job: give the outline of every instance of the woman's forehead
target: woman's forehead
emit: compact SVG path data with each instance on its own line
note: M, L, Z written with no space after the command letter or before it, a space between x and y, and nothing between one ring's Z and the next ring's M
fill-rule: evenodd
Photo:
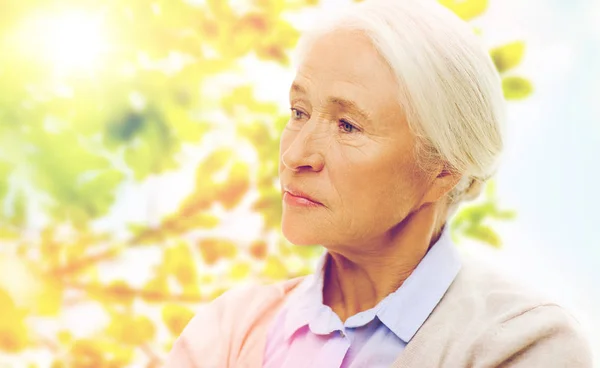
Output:
M298 70L306 70L306 72L317 71L325 69L329 72L337 72L341 74L350 74L356 77L361 77L368 76L370 70L382 69L380 71L391 73L391 71L383 57L381 57L371 40L365 35L360 33L343 30L338 30L318 36L307 49L299 66Z
M318 37L312 42L311 46L307 48L303 58L298 66L295 84L305 89L301 90L292 85L290 93L306 93L308 89L318 86L320 89L327 88L335 89L356 88L366 89L371 93L376 90L392 93L397 89L396 79L391 69L385 60L378 52L367 36L354 32L342 30L337 30Z

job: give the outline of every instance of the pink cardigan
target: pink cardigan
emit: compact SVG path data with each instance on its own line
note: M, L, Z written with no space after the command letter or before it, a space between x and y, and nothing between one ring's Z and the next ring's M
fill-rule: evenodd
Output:
M463 258L463 267L441 301L392 366L394 368L465 367L482 368L495 367L592 368L591 349L576 320L561 307L481 266L476 261ZM271 285L256 285L234 288L208 304L201 307L176 341L167 359L166 367L181 368L212 368L243 367L261 368L269 324L282 304L304 278L296 278Z

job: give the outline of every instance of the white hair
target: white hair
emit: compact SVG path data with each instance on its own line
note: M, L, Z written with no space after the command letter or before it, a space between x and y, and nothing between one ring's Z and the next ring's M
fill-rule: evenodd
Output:
M450 169L460 173L463 178L447 196L451 204L477 197L484 182L494 174L502 151L505 128L504 116L505 104L499 75L485 47L469 25L449 10L434 1L422 0L368 0L331 13L324 13L302 36L297 47L297 63L301 60L315 40L326 33L339 29L356 30L366 35L397 76L400 94L399 101L406 114L407 121L412 132L418 137L417 156L425 167L429 163L443 161Z

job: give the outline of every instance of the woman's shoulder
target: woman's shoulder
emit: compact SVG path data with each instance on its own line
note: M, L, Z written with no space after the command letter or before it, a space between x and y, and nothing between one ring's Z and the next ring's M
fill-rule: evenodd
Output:
M288 294L297 287L305 277L298 277L277 282L251 282L239 285L231 288L205 306L220 311L221 314L229 312L233 313L239 317L241 312L254 312L258 309L269 308L271 303L278 303L286 298Z
M248 339L252 333L263 330L257 326L266 325L269 317L286 298L289 293L304 279L300 277L273 283L264 283L256 282L239 285L231 288L213 300L198 307L194 315L175 342L167 360L166 367L209 367L226 366L225 362L229 362L242 346L242 338ZM260 336L256 335L259 341Z
M461 269L448 291L448 297L452 299L467 300L476 305L488 309L507 312L514 310L526 309L540 305L552 304L556 302L552 297L537 290L508 273L480 258L466 254L461 254Z
M455 349L446 349L453 359L469 359L477 362L476 366L498 366L510 361L514 367L536 366L559 367L591 367L591 350L587 339L577 319L551 297L539 292L477 258L463 256L461 270L427 322L423 327L423 334L430 336L433 332L439 336L440 341L454 341Z
M241 320L248 321L249 315L260 314L262 310L272 309L276 305L282 302L286 297L303 279L303 276L278 282L263 282L257 281L240 284L229 289L210 302L201 306L196 314L195 318L209 318L212 320L218 320L221 325L232 323L240 324Z
M504 273L499 269L476 257L462 255L462 267L453 283L442 300L442 308L457 309L453 313L464 314L464 318L474 320L503 323L518 320L523 324L540 316L548 322L560 323L574 327L579 326L576 318L553 297L537 290L508 273Z

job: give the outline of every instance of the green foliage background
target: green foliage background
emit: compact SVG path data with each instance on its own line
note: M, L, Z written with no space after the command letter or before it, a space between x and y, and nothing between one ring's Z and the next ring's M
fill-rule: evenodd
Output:
M290 67L289 56L299 37L299 30L290 21L298 11L318 5L316 0L207 0L199 3L159 0L58 1L4 0L0 14L0 239L0 360L24 365L88 367L158 366L198 304L207 302L234 285L246 282L271 282L310 273L321 247L293 247L280 233L281 196L277 182L279 132L288 119L287 107L256 98L256 86L240 83L221 93L210 87L219 77L241 70L242 61L252 58L268 67ZM44 33L26 33L27 19L40 14L47 17L73 9L83 9L92 14L103 14L111 40L111 49L93 71L58 70L44 53ZM119 209L120 189L182 172L185 150L204 147L204 154L197 160L193 188L172 211L156 221L127 221L125 233L103 229L96 225ZM499 248L501 241L492 227L493 221L513 218L514 212L500 209L491 181L483 198L460 209L451 226L456 242L466 236ZM531 83L514 72L524 53L524 42L517 41L489 50L502 77L506 99L523 99L532 92ZM243 204L263 218L257 235L242 242L218 231ZM111 267L152 253L143 282L110 278ZM485 0L444 0L440 1L467 21L482 14L488 6ZM92 329L90 318L70 319L82 309L99 316ZM234 142L218 141L220 131L234 134ZM253 161L238 147L251 147Z

